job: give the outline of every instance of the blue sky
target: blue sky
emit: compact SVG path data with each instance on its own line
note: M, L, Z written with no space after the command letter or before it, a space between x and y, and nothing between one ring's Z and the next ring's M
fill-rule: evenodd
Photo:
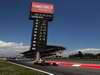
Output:
M86 48L100 48L100 1L98 0L45 0L43 1L48 1L54 4L55 5L55 9L54 20L53 22L49 22L48 39L48 44L52 44L63 45L67 48L75 50L75 49ZM32 28L32 21L29 20L29 12L30 8L31 0L0 0L0 40L6 41L21 42L25 43L26 44L30 44Z

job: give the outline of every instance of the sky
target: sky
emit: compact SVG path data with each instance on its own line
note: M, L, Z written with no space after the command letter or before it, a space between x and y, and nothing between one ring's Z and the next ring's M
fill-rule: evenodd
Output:
M100 48L100 0L41 0L44 1L49 2L54 4L55 8L54 19L52 22L49 22L48 39L48 44L52 44L59 45L63 46L69 49L74 50L86 48ZM0 40L4 42L4 41L9 42L22 43L26 45L30 45L32 29L32 22L33 21L29 20L29 15L31 0L0 0Z

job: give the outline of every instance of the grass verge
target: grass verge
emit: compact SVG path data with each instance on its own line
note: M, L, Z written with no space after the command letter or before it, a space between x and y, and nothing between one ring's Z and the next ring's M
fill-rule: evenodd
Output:
M12 64L5 60L0 60L0 75L48 75L46 74L45 74L35 71L22 67Z

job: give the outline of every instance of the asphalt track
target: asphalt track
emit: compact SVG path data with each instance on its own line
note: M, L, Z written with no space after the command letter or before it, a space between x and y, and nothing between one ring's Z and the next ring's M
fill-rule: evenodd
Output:
M95 68L99 65L84 63L86 64L81 64L81 65L80 67L80 63L76 62L78 63L70 61L62 61L58 62L56 61L59 65L60 66L44 66L34 65L33 66L32 61L23 61L19 60L21 61L17 60L17 61L14 60L13 62L25 65L30 67L34 67L34 68L49 72L54 74L55 75L100 75L100 68ZM50 61L49 61L51 63L55 61Z

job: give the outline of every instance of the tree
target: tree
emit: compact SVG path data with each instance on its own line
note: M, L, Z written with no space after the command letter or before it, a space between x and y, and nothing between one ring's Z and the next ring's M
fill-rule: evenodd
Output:
M78 51L78 57L82 58L83 57L83 53L80 51Z

